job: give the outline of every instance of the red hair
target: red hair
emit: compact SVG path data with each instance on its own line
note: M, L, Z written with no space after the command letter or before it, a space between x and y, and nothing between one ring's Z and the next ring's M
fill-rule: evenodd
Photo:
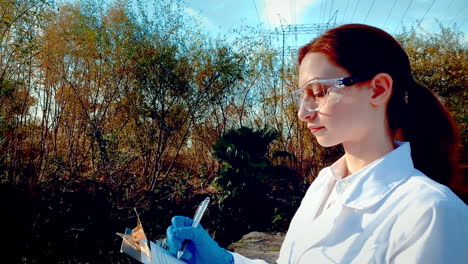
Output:
M439 99L432 91L425 87L416 83L412 77L409 59L406 53L397 40L381 29L361 24L348 24L331 29L299 49L299 65L307 53L313 52L322 53L335 63L347 70L350 74L367 80L372 79L377 73L387 73L393 78L393 91L387 107L387 116L390 129L394 132L398 129L402 129L404 140L411 142L411 153L415 167L437 182L447 185L454 183L453 179L459 176L458 154L459 140L458 133L453 119ZM456 192L456 186L451 185Z

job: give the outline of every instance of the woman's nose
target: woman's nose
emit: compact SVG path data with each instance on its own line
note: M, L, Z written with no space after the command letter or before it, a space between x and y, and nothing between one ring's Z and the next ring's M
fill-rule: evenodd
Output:
M301 121L305 121L313 119L317 114L318 111L316 110L309 110L303 105L302 104L298 112L298 116Z

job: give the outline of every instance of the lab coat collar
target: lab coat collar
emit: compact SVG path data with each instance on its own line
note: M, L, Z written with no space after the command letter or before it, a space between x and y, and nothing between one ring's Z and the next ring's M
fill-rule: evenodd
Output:
M342 157L330 167L330 176L338 180L335 186L337 197L337 201L348 207L360 210L368 208L380 201L390 192L400 184L406 180L414 169L413 163L411 157L411 151L409 142L396 142L397 148L358 171L341 180L342 172L346 170L346 160Z

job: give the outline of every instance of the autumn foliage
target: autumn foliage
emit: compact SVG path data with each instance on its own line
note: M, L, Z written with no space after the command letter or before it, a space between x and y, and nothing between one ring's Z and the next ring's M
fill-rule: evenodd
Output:
M242 29L227 36L211 37L202 32L198 21L184 13L182 2L165 0L151 2L118 0L105 5L93 0L55 5L45 0L11 0L0 2L0 195L3 218L0 223L7 230L5 235L16 239L6 247L16 262L33 263L128 263L128 259L118 252L120 238L114 234L136 224L133 208L137 208L149 238L154 240L163 235L174 214L192 215L196 204L209 194L213 200L203 224L224 247L248 231L281 231L285 229L306 188L318 171L342 154L339 147L325 150L316 144L307 130L298 120L289 94L297 84L294 57L284 64L269 40L269 35L259 29ZM463 162L467 163L467 49L461 35L441 26L441 33L425 36L413 29L399 36L410 55L417 80L434 89L452 111L459 126L464 150L460 155Z

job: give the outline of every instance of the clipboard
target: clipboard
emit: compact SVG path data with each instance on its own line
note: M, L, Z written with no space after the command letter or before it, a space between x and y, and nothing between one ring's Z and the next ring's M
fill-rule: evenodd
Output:
M150 247L150 256L149 256L140 250L135 249L132 245L128 243L126 239L123 239L121 245L120 252L124 253L130 256L140 262L146 264L186 264L186 262L182 260L179 260L167 251L152 241L149 241ZM131 235L132 229L126 228L124 235Z
M148 240L142 226L138 213L135 208L135 210L137 217L137 225L134 229L126 228L125 233L116 233L122 238L122 242L120 252L125 253L135 259L142 263L147 264L186 264L186 262L180 259L178 259L169 252L163 248L152 241Z

